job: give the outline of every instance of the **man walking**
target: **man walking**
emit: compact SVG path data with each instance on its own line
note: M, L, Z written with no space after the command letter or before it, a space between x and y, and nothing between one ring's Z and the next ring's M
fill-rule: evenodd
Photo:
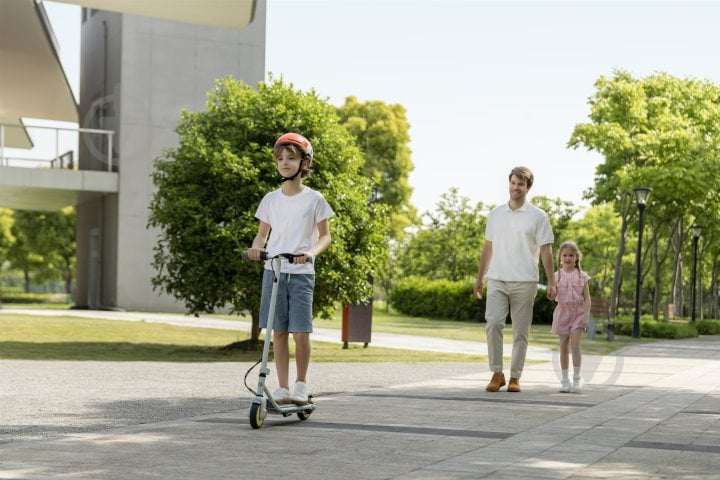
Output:
M482 251L478 276L473 290L478 299L482 299L484 279L487 277L486 326L489 366L494 375L486 387L487 391L496 392L506 384L503 368L503 330L509 312L511 317L513 337L512 357L508 392L521 392L519 380L524 366L528 343L528 337L533 315L533 307L539 279L538 259L541 259L548 280L547 297L553 299L556 293L552 247L554 237L547 213L526 201L527 194L533 184L534 176L527 167L515 167L509 175L509 190L510 198L507 204L500 205L490 212L486 226L484 247Z

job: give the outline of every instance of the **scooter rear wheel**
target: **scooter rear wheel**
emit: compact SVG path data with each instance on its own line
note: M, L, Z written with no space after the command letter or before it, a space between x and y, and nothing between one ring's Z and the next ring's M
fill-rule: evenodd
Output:
M257 429L261 428L264 422L264 419L262 413L262 409L260 404L253 403L250 408L250 413L249 417L252 428Z
M312 412L313 411L309 409L303 411L297 412L297 415L300 420L307 420Z

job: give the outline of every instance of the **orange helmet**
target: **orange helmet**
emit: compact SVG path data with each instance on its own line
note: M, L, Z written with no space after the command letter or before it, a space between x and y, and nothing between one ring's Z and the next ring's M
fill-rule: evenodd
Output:
M291 133L286 133L279 137L275 143L275 148L281 145L288 144L294 145L300 149L309 159L312 164L313 158L313 149L311 143L303 136L299 134L290 132Z

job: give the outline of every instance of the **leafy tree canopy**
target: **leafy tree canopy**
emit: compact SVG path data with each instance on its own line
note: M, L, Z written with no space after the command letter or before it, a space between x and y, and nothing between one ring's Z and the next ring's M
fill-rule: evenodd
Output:
M149 226L158 229L159 237L153 261L157 273L153 280L154 286L182 300L191 313L209 312L230 304L237 311L250 310L255 324L259 308L261 263L242 260L239 253L250 246L259 225L254 215L261 199L269 191L280 188L272 152L274 141L288 130L301 133L311 141L315 150L314 172L305 184L323 193L335 212L331 225L332 243L330 249L316 260L315 311L328 315L335 302L348 303L369 298L372 289L367 279L385 250L384 233L387 228L385 210L381 205L368 205L372 183L360 173L363 161L354 139L339 123L335 108L318 98L314 91L302 92L283 82L272 78L255 89L232 78L220 79L208 96L205 112L183 112L178 127L179 147L168 150L156 160L153 178L157 190L151 203Z
M570 201L564 201L559 198L552 199L545 196L536 196L532 198L531 203L546 212L548 216L553 232L555 239L555 247L559 246L566 238L566 231L578 209Z
M688 213L698 217L708 208L708 202L717 203L717 187L720 181L720 87L710 82L693 79L680 79L661 72L638 80L625 71L616 70L612 78L601 77L595 84L596 92L590 99L590 122L576 125L568 145L574 148L581 146L597 151L604 155L606 161L597 167L594 187L588 194L594 203L613 202L624 191L630 191L635 187L644 186L653 187L654 208L652 213L660 218L673 218Z
M404 248L399 249L398 261L405 275L414 275L434 279L460 280L477 274L481 249L484 239L484 232L486 221L482 202L471 205L469 198L460 196L456 188L451 188L449 192L442 195L434 212L429 212L424 215L424 224L414 233L409 234L404 241Z
M13 222L13 212L9 209L0 209L0 256L1 254L0 261L4 261L4 249L7 249L14 239L11 233L11 229Z
M565 235L561 241L568 240L574 240L582 252L582 267L591 277L591 291L593 295L607 296L613 277L613 270L618 248L617 239L620 229L620 220L614 211L611 203L594 206L585 212L582 218L572 221L564 231ZM627 264L632 268L633 255L628 255ZM559 252L555 251L557 269L557 256Z
M371 178L381 196L379 202L389 206L392 219L392 237L402 238L404 229L414 222L417 212L410 202L412 188L409 184L409 175L414 167L411 160L411 151L408 145L410 139L409 130L410 126L407 120L405 108L399 104L391 105L378 101L359 102L355 97L348 97L343 106L338 108L338 113L342 123L357 139L357 144L366 159L362 169L362 174Z

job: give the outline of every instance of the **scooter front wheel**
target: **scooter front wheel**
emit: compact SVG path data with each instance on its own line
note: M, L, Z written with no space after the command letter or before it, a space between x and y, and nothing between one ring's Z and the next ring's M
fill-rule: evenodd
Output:
M250 412L249 416L251 428L257 429L261 428L264 422L264 418L261 406L260 404L253 403L250 408Z

